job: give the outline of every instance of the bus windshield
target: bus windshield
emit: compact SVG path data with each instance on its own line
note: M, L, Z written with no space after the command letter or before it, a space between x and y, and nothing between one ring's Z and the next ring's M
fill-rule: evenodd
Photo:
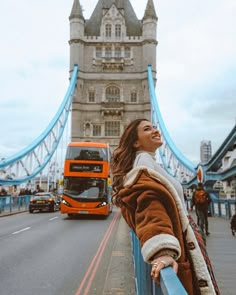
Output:
M70 146L67 151L66 156L66 160L79 160L104 161L108 161L108 153L106 148L87 147L79 146Z
M74 177L72 178L65 178L64 181L64 194L81 201L97 201L105 198L107 193L106 189L107 185L106 184L106 180L101 178L88 178L80 177L82 178Z

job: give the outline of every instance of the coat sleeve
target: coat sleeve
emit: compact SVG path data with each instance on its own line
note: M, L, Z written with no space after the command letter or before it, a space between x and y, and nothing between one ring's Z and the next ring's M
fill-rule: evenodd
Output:
M145 262L150 262L152 257L158 252L165 249L169 249L174 250L177 254L177 258L179 258L181 254L181 248L178 239L174 236L172 223L168 214L165 206L158 197L153 190L143 192L139 195L137 199L137 203L135 215L135 230L136 234L140 241L142 254Z

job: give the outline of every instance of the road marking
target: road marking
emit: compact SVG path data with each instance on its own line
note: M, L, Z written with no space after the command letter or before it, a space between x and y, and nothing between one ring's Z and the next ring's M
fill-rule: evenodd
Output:
M50 218L49 221L51 221L58 218L58 216L52 218Z
M111 235L112 230L116 222L116 221L120 215L120 211L118 211L113 218L107 230L93 259L89 266L87 271L83 279L82 280L80 285L75 295L81 295L79 294L88 295L95 275L97 271L98 267L104 251L108 241ZM85 288L84 292L82 293L84 287L85 285ZM87 284L87 286L86 287L85 284Z
M30 229L32 227L27 227L25 228L20 230L12 233L13 234L17 234Z

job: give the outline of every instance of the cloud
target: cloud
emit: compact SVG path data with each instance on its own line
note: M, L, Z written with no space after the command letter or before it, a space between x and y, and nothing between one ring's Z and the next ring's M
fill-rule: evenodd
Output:
M184 0L154 1L158 18L157 37L158 41L157 52L157 78L156 91L158 102L165 124L172 139L181 152L192 161L198 163L200 152L200 141L204 139L212 141L213 151L217 149L231 130L235 123L236 93L235 79L236 63L236 37L236 4L234 0L217 1L213 0L206 1ZM48 0L37 1L23 0L19 2L9 0L1 3L0 22L1 46L0 101L1 121L5 123L1 127L0 157L13 154L31 143L47 126L53 118L63 99L69 84L69 18L73 1L55 0ZM90 18L98 0L80 0L85 18ZM143 17L147 0L130 1L139 19Z

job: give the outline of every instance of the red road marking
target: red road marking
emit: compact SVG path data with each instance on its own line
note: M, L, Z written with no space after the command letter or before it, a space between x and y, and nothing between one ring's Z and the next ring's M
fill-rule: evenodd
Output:
M110 237L111 233L116 221L120 214L120 211L118 211L114 216L112 221L105 234L103 240L102 240L96 253L88 268L87 272L85 274L84 278L83 278L79 287L75 295L80 295L83 288L89 275L90 275L90 277L87 283L86 289L85 290L83 294L85 295L88 294L90 288L97 270L105 248ZM95 267L94 265L95 263ZM91 276L90 274L91 272Z

